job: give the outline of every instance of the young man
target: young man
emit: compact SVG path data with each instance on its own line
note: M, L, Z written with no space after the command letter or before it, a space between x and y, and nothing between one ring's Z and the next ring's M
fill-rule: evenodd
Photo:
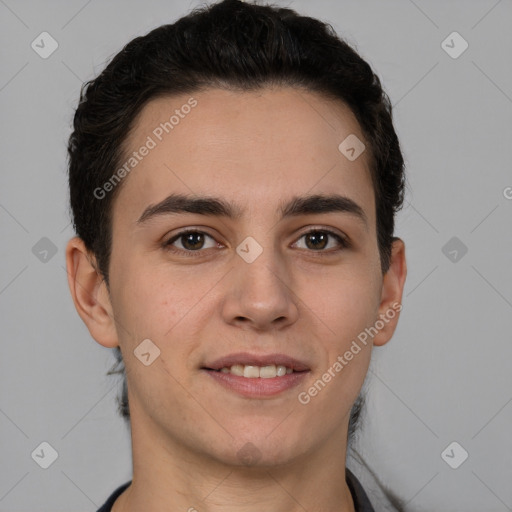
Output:
M133 479L115 491L100 512L169 511L373 511L361 485L345 465L351 411L365 379L373 346L383 346L392 336L398 320L406 270L404 243L393 236L394 215L403 202L404 164L392 122L390 102L368 64L321 22L284 9L226 0L200 10L130 42L82 92L69 145L71 203L77 237L70 240L66 252L70 288L77 311L98 344L120 350L126 372L125 412L131 420Z

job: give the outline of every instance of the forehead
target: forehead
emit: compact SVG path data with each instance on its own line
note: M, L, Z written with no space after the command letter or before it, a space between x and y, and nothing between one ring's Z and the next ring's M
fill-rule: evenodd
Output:
M267 212L270 203L282 204L283 198L306 194L337 192L348 196L363 206L371 223L373 216L373 191L368 161L368 150L352 162L338 148L348 136L364 141L364 135L352 111L343 102L329 100L318 94L287 87L246 92L236 92L219 89L208 89L196 93L162 97L152 100L142 109L124 146L125 157L121 165L131 158L134 165L123 180L122 189L114 206L114 222L119 208L135 219L149 204L159 202L171 193L206 194L224 198L253 213L264 206Z

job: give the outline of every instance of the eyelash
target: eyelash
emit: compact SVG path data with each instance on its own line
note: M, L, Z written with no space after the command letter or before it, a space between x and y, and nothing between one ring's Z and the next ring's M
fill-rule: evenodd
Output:
M335 253L345 249L351 248L351 243L344 237L334 232L327 229L317 228L313 228L301 234L297 241L310 234L317 233L323 233L333 238L340 244L341 248L334 250L320 250L316 251L312 250L306 250L316 256L323 256ZM201 256L205 249L199 249L195 251L178 249L171 245L182 237L191 233L198 234L203 234L215 240L212 236L205 232L197 229L187 229L178 233L168 240L163 243L163 248L171 253L182 254L188 257L197 257Z

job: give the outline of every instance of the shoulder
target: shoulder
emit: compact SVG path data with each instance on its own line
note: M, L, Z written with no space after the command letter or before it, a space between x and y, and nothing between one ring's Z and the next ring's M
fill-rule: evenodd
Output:
M356 512L375 512L373 506L372 506L366 493L361 484L354 474L346 467L346 480L352 495ZM109 497L102 507L96 512L110 512L115 501L131 483L131 480L116 489Z
M375 511L366 493L361 484L354 474L346 467L346 481L352 495L354 503L355 512L375 512Z
M111 512L112 507L115 501L122 493L131 483L131 481L130 481L126 483L117 488L110 496L104 504L97 512Z

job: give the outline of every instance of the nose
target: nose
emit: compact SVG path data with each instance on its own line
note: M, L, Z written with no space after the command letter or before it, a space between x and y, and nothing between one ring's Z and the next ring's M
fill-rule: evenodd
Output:
M222 314L225 321L231 325L246 326L259 331L266 331L276 329L281 329L292 324L297 321L299 314L297 305L299 299L293 291L293 285L283 261L270 249L265 249L255 261L248 263L236 255L235 267L228 275L226 286L226 293L222 308Z

